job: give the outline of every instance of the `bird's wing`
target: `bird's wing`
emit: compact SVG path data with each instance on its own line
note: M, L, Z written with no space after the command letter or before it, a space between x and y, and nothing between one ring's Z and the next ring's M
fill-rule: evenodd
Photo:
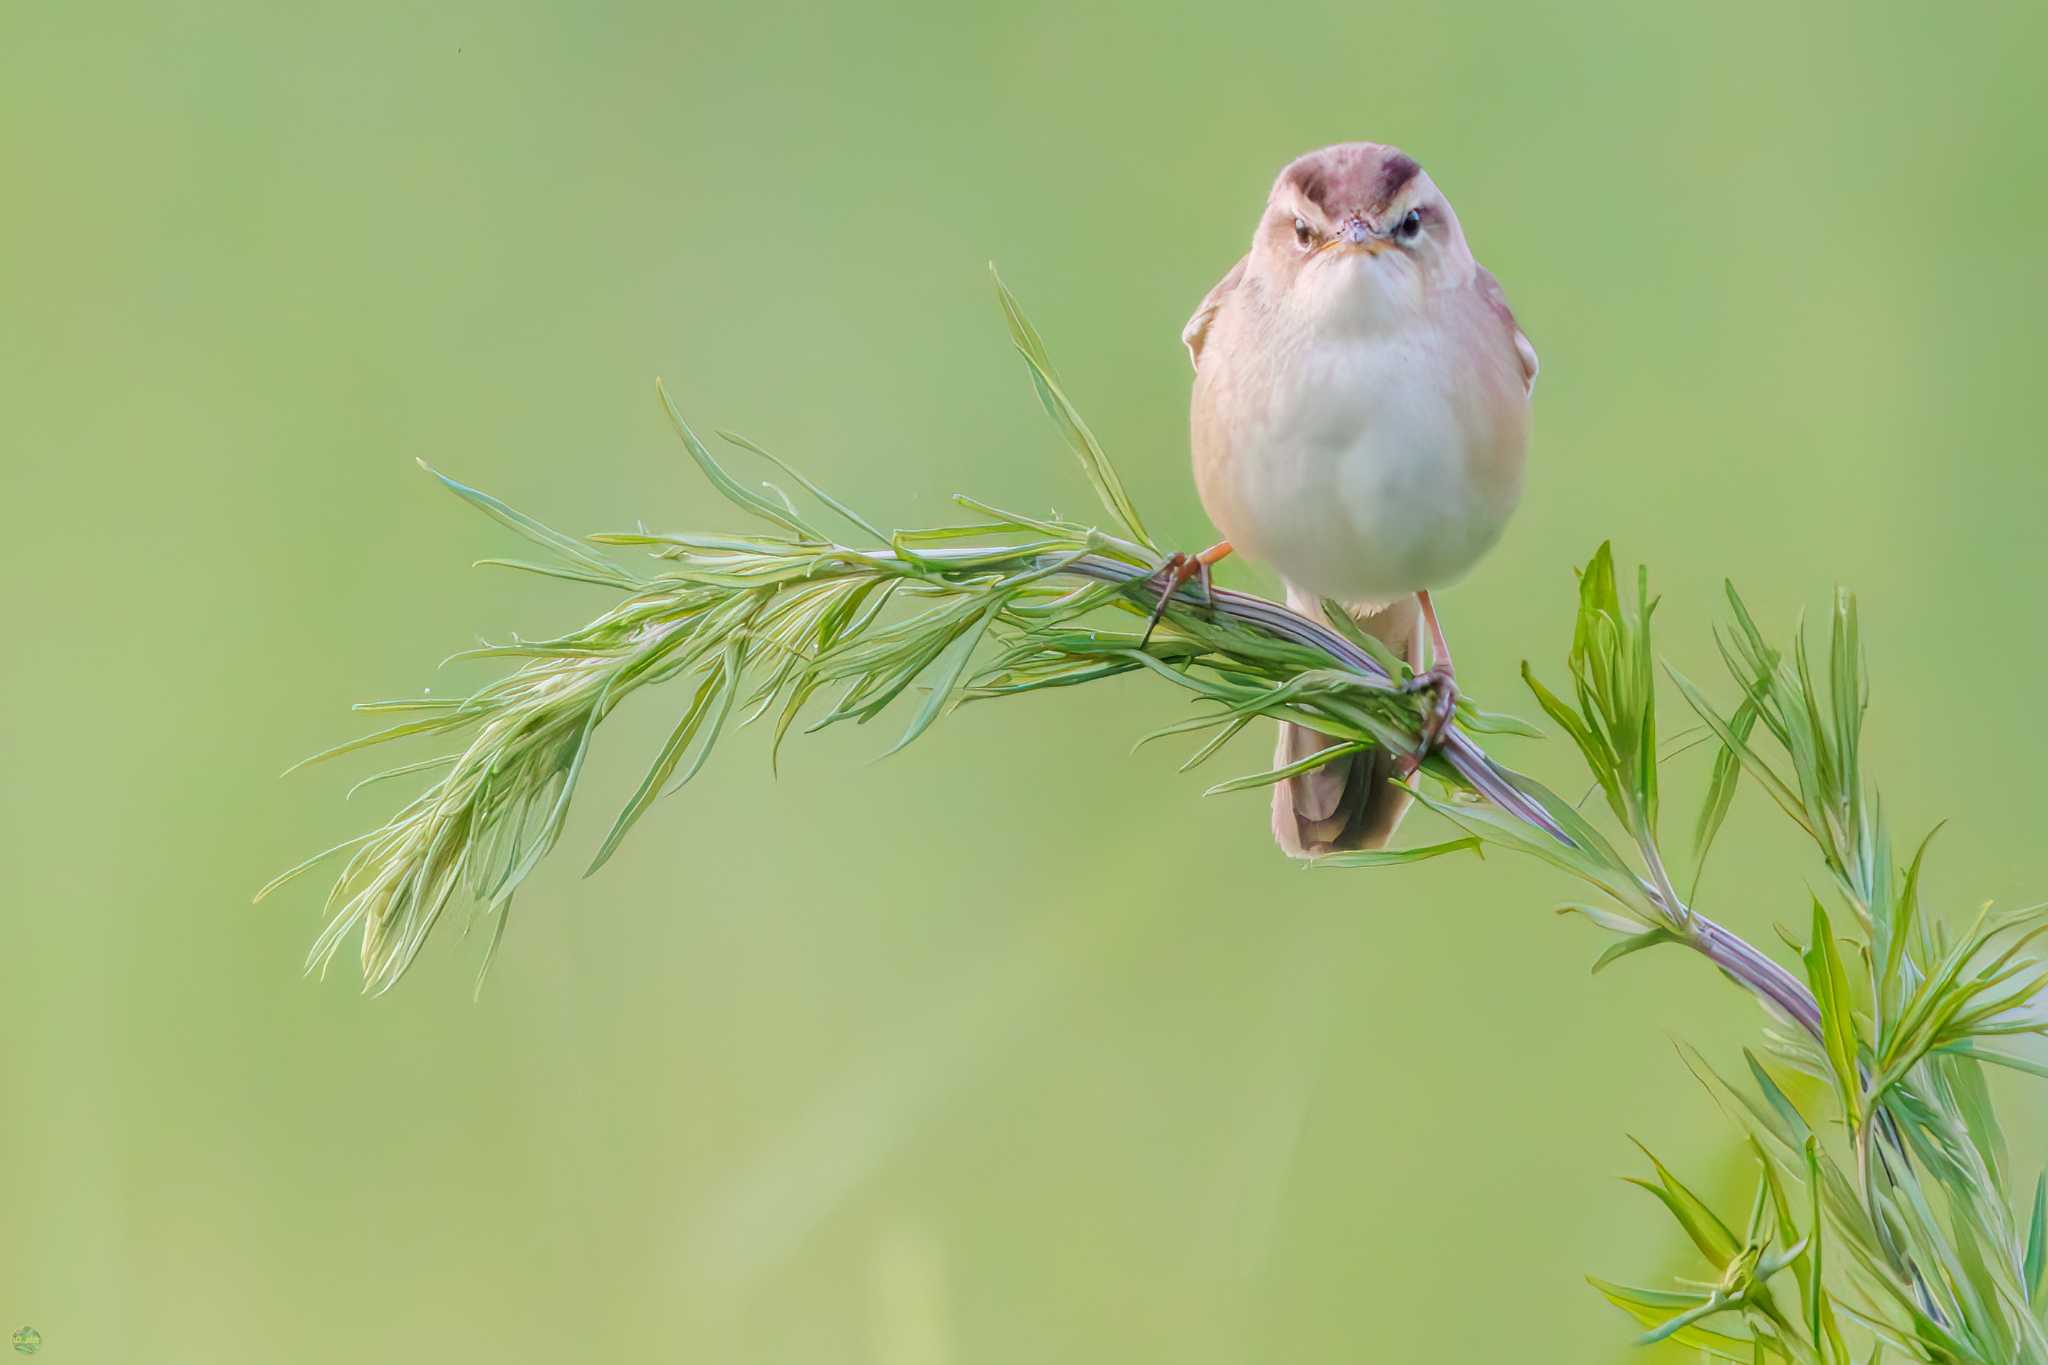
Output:
M1181 338L1190 355L1191 362L1198 370L1202 351L1211 326L1226 300L1242 278L1248 257L1239 260L1205 296L1183 329Z
M1478 282L1481 295L1490 308L1504 325L1521 364L1526 392L1531 394L1540 368L1538 356L1532 344L1518 325L1501 286L1495 276L1483 266L1478 271Z

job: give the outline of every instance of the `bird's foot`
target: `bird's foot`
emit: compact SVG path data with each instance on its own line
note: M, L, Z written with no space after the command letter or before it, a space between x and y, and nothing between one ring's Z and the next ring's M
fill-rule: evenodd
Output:
M1213 605L1212 565L1232 551L1228 542L1222 542L1197 554L1176 552L1169 556L1155 577L1163 576L1163 587L1149 615L1139 646L1144 648L1174 595L1190 581L1199 581L1201 597L1205 605Z
M1405 680L1399 688L1402 693L1410 695L1431 693L1415 752L1405 758L1400 765L1402 778L1410 777L1440 744L1444 733L1454 716L1459 693L1453 670L1448 665L1440 664Z

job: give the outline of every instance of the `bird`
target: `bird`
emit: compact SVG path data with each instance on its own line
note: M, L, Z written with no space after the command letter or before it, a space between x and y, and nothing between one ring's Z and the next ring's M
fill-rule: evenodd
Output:
M1450 202L1416 160L1392 145L1350 141L1306 153L1287 164L1276 177L1246 253L1203 298L1181 334L1195 372L1190 407L1190 452L1201 503L1224 539L1203 552L1169 557L1160 602L1234 550L1268 565L1284 580L1289 607L1317 620L1330 599L1410 666L1409 690L1434 694L1423 724L1421 754L1437 743L1455 705L1455 673L1430 592L1462 579L1499 539L1521 495L1538 358L1494 276L1477 262ZM1401 783L1421 760L1374 747L1298 773L1274 784L1271 824L1279 847L1296 858L1386 845L1413 798ZM1274 767L1300 762L1338 741L1283 720Z

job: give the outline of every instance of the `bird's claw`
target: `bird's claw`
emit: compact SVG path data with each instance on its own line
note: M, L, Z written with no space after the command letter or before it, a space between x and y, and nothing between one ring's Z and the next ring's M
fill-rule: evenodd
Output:
M1454 716L1459 693L1454 674L1447 666L1437 665L1404 681L1400 686L1401 693L1412 695L1427 692L1433 694L1420 731L1416 751L1401 763L1403 778L1411 776L1440 744L1444 733Z
M1177 551L1168 557L1155 577L1163 575L1164 585L1148 617L1139 645L1143 650L1172 598L1189 580L1199 581L1204 604L1213 604L1211 563L1201 556Z

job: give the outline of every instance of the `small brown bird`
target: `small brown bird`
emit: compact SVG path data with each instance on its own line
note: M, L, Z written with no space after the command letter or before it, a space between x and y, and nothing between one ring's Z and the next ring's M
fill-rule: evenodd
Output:
M1449 203L1417 162L1389 145L1348 142L1303 155L1279 173L1247 253L1204 298L1182 333L1196 371L1191 408L1192 461L1203 506L1226 540L1199 555L1174 557L1170 582L1185 582L1236 548L1273 566L1286 582L1290 606L1319 620L1323 598L1343 603L1359 624L1421 670L1427 625L1436 656L1414 683L1437 694L1423 740L1431 745L1451 714L1452 662L1428 592L1460 579L1498 539L1520 496L1537 358L1492 275L1477 264ZM1311 770L1275 785L1272 822L1279 845L1295 856L1382 846L1391 837L1411 798L1388 779L1406 772L1402 760L1376 749ZM1283 722L1275 766L1306 758L1332 740Z

